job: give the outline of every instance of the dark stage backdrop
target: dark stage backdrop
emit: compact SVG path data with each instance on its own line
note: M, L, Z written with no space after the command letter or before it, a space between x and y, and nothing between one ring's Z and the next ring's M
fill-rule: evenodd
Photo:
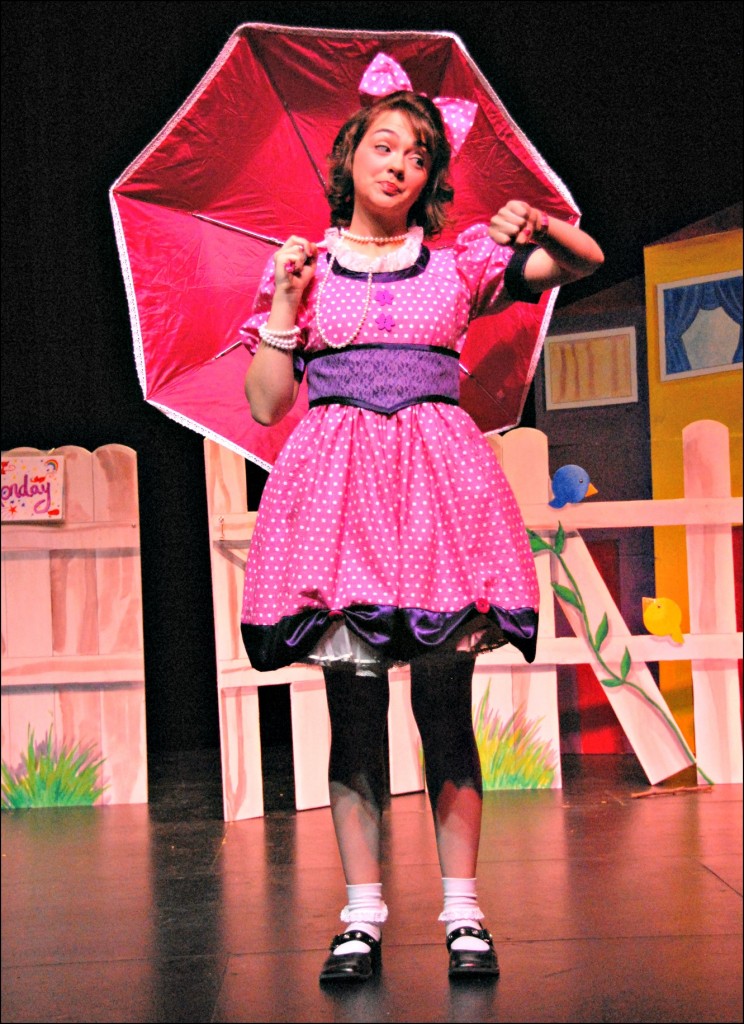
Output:
M562 304L642 272L642 246L740 199L740 3L635 3L362 3L116 2L34 2L2 4L3 166L2 447L125 444L139 453L148 734L151 751L177 751L218 745L218 729L202 439L143 403L135 371L127 309L108 204L108 186L157 133L204 74L237 24L252 21L353 28L449 30L459 35L516 120L569 187L584 214L584 225L604 246L608 263L593 279L564 290ZM252 501L259 497L265 474L250 471Z

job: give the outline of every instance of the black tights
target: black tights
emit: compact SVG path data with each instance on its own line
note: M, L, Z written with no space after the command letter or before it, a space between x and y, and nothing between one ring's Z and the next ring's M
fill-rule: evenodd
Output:
M436 659L428 658L411 663L411 705L423 744L427 786L432 807L435 813L441 792L447 782L452 782L457 790L466 787L482 794L481 766L472 726L472 676L474 663L472 657L449 654ZM329 768L329 783L338 783L359 794L370 807L381 813L387 794L386 768L383 746L389 699L388 677L357 677L353 665L324 670L332 734Z
M386 768L383 745L389 700L389 688L387 675L375 677L357 677L353 664L324 669L327 699L331 724L331 745L329 763L329 784L338 783L359 794L374 811L380 814L387 795Z
M456 790L467 788L482 796L481 765L473 728L472 715L472 683L474 659L467 655L452 654L434 661L430 658L411 664L411 706L423 745L427 787L433 811L437 811L440 795L446 783L453 783Z

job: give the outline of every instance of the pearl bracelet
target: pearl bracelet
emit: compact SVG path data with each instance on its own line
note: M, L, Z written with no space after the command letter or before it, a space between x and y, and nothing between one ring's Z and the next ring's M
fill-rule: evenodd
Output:
M284 331L268 329L264 324L258 327L258 333L261 341L271 347L286 351L293 351L297 346L297 340L300 333L300 328L296 326L291 329Z

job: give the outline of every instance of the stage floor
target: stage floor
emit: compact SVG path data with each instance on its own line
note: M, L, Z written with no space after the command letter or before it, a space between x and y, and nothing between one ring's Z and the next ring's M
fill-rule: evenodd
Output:
M634 799L649 788L633 756L563 758L564 789L486 794L479 877L481 901L499 953L503 977L497 982L448 982L440 913L441 887L429 811L423 793L394 797L387 813L385 894L391 913L384 934L382 975L358 987L320 988L317 975L346 897L328 809L294 812L281 750L274 773L267 757L267 816L231 824L223 823L215 752L161 758L152 764L150 805L2 813L2 1019L5 1024L39 1022L440 1022L740 1022L742 1018L742 786Z

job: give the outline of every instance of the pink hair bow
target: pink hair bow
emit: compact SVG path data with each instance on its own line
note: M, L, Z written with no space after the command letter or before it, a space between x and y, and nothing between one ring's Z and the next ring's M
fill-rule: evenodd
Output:
M409 78L401 66L387 54L379 52L366 69L359 86L360 94L378 98L389 95L397 91L414 91ZM476 103L459 98L437 97L432 101L439 109L446 127L450 143L455 155L459 152L473 124L478 107Z

